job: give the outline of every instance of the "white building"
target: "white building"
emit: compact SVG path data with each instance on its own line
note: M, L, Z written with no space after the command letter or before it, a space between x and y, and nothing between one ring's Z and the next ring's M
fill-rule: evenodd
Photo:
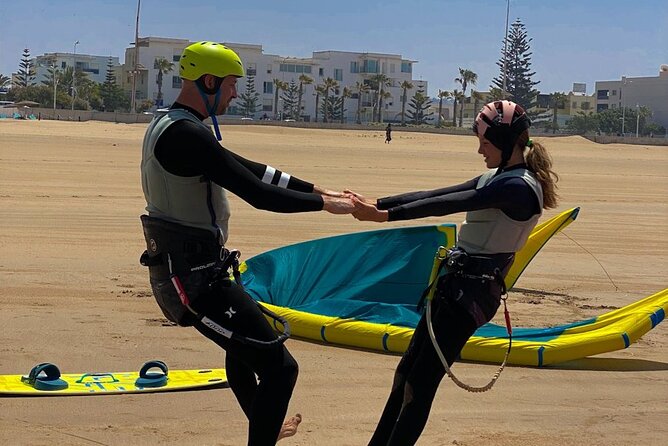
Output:
M272 119L281 116L282 99L276 104L274 79L287 83L293 81L299 85L299 76L305 75L313 79L313 83L304 86L301 115L303 119L313 121L315 117L316 85L321 85L326 78L337 80L338 86L331 94L340 95L345 86L353 92L352 97L345 99L344 121L355 122L358 102L356 83L369 84L373 75L384 74L389 80L389 86L384 89L391 95L383 100L382 113L384 122L401 120L401 109L402 83L408 80L414 87L407 91L407 112L410 99L420 86L427 91L427 81L412 80L413 65L417 62L394 54L366 53L335 51L314 51L311 58L286 57L272 54L265 54L261 45L233 43L224 43L237 52L244 63L248 75L254 76L255 90L259 93L258 110L255 114L256 119L265 115ZM173 70L162 77L163 106L168 106L176 99L181 87L181 81L178 75L178 61L184 48L192 42L187 40L155 37L139 38L139 51L136 96L138 102L147 99L155 101L158 95L156 60L163 57L174 64ZM370 121L376 102L371 93L363 93L361 100L361 121ZM132 71L134 67L134 47L126 48L123 83L128 88L132 83ZM238 94L245 92L247 77L238 81ZM229 116L239 112L238 99L228 110Z
M35 78L34 82L39 85L49 77L48 70L54 66L61 74L67 69L75 66L77 71L85 72L89 79L97 83L104 83L106 77L107 67L110 60L115 71L120 65L118 57L90 55L86 54L62 53L46 53L34 58L35 73Z
M661 65L659 75L655 77L622 77L621 80L596 82L596 112L611 108L634 108L638 106L645 106L652 111L652 121L668 129L668 65Z

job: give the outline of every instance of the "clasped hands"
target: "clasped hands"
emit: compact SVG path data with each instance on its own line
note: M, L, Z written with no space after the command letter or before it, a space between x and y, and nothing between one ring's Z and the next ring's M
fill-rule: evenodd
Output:
M354 218L360 221L367 221L384 222L388 221L388 211L377 209L375 201L368 199L357 193L347 189L341 192L333 191L316 187L314 191L322 195L324 203L323 210L335 214L352 214Z

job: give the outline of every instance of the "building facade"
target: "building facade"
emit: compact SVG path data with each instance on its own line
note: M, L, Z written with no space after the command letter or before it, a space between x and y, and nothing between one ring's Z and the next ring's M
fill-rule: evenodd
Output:
M106 77L107 67L111 60L112 70L118 70L120 67L119 58L110 56L100 56L84 54L64 53L46 53L34 58L35 76L34 82L38 85L49 78L48 70L54 68L63 73L69 68L75 67L76 71L85 73L90 80L97 83L103 83Z
M627 77L623 76L620 80L596 82L595 94L596 100L596 111L599 112L607 109L622 108L634 108L640 106L646 106L652 113L651 121L668 129L668 65L661 65L658 76L652 77Z
M316 101L322 100L322 95L316 93L316 87L329 78L336 81L337 87L330 90L329 95L340 96L345 88L351 95L344 99L344 122L356 122L359 103L361 122L367 122L378 116L378 100L374 92L363 92L359 101L359 86L372 84L374 76L381 75L387 76L386 97L382 100L381 113L383 122L401 122L403 83L408 81L413 87L407 90L407 103L419 87L427 92L427 81L412 79L413 65L418 62L394 54L324 51L313 52L310 58L285 57L273 54L265 54L261 45L234 43L224 43L238 53L244 63L247 76L238 82L237 89L240 95L245 91L249 76L253 78L259 98L257 110L252 117L257 118L281 119L284 115L283 91L276 97L276 81L287 84L293 82L299 86L301 76L308 76L313 83L303 83L302 107L300 111L301 120L315 121L316 111ZM192 42L187 40L155 37L139 38L137 63L135 68L135 47L126 48L123 70L123 86L128 90L132 89L133 72L137 73L135 93L137 102L148 99L156 103L158 96L158 71L156 61L162 57L173 64L172 70L163 75L161 90L163 101L155 106L169 106L178 96L181 86L181 81L178 75L178 62L183 49ZM231 104L227 114L232 115L241 113L238 99Z

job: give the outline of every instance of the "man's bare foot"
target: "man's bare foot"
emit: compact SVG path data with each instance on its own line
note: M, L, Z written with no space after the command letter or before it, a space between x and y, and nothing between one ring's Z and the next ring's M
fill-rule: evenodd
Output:
M302 415L298 413L293 416L285 420L281 428L277 441L279 441L284 438L294 436L297 432L298 427L302 420Z

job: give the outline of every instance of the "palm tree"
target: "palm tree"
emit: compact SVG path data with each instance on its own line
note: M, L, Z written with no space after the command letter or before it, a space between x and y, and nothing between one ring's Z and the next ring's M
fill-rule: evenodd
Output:
M383 100L386 100L392 98L392 94L388 91L382 91L379 96L380 96L380 100L379 102L381 106L380 110L379 108L380 119L379 119L382 124L383 120L383 112L382 108Z
M322 85L324 92L324 101L325 105L324 112L323 122L327 124L329 116L328 110L329 100L329 96L330 90L336 89L339 85L337 81L332 78L327 77Z
M0 88L3 88L10 84L11 78L2 74L0 74Z
M474 101L474 120L479 110L478 106L480 102L480 101L484 100L484 96L478 91L472 90L472 95L471 95Z
M442 113L442 106L443 100L448 98L452 96L452 94L448 91L439 89L438 95L439 101L438 122L438 126L440 127L444 121Z
M402 102L401 121L401 125L405 127L405 109L407 101L407 91L414 88L414 86L411 82L407 81L404 81L400 84L400 88L402 88L402 96L401 100Z
M302 114L303 87L305 85L312 84L314 80L310 77L304 74L303 74L298 77L299 82L298 103L298 116L299 117L295 118L299 120L299 118Z
M274 108L273 106L274 114L274 119L278 119L278 102L279 94L280 90L284 90L288 88L288 84L282 80L278 79L274 78L276 79L273 79L274 89Z
M459 90L455 89L454 88L451 95L454 100L453 107L453 126L457 127L456 126L457 122L457 111L456 111L458 103L463 96L462 94Z
M466 91L468 84L475 85L477 81L478 75L471 70L459 68L460 77L455 78L455 82L459 83L462 88L462 95L464 99L466 95ZM459 127L462 127L463 113L463 100L460 108Z
M163 96L162 91L163 79L163 75L168 73L173 70L174 64L163 57L155 58L154 69L158 70L156 83L158 87L158 91L156 99L156 105L159 107L163 105L162 102Z
M550 103L553 111L552 122L552 128L553 134L556 133L557 127L558 127L557 122L558 109L563 108L566 97L565 93L559 92L554 93L550 94Z
M383 123L382 108L383 93L384 87L391 85L391 80L384 74L380 73L373 76L370 79L376 90L377 94L376 99L377 97L378 122Z
M341 94L341 110L340 108L341 114L341 119L340 121L343 125L344 121L344 113L345 111L344 106L345 100L346 98L350 98L352 95L352 90L347 87L344 87Z
M355 87L356 91L358 92L356 116L356 123L361 125L361 109L362 97L363 93L369 92L369 86L363 82L356 82Z
M316 98L315 99L315 121L313 122L318 122L319 104L319 100L321 95L324 95L325 91L325 89L323 85L316 85L314 89Z

